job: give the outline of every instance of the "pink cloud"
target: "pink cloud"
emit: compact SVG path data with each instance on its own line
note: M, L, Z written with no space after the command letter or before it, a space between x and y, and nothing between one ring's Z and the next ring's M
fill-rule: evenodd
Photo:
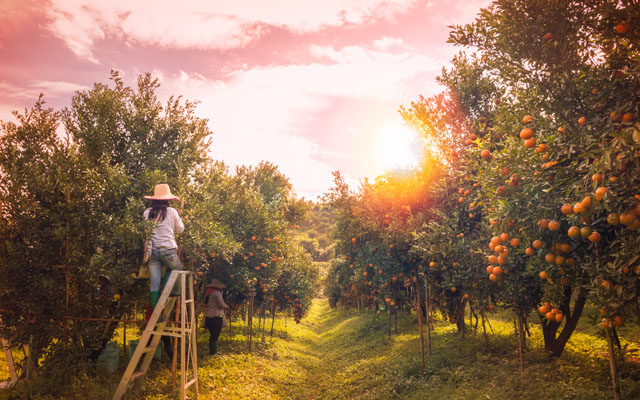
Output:
M104 2L94 2L87 4L86 0L51 0L51 6L44 9L49 19L48 29L65 43L78 56L94 62L98 62L93 53L94 44L110 35L126 42L137 42L147 45L177 48L228 49L245 47L260 38L272 27L282 28L297 33L313 32L336 26L366 24L377 19L388 18L412 6L416 0L353 0L349 1L329 0L320 2L311 0L294 2L287 0L244 2L230 0L213 2L206 0L183 2L170 2L115 0Z

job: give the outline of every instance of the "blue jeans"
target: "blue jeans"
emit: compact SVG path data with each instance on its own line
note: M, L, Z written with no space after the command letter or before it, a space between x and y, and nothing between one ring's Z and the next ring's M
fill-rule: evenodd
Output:
M171 270L181 269L181 263L177 253L177 248L170 249L161 247L152 247L152 253L148 264L150 275L150 292L158 291L160 290L162 266L164 265ZM170 274L170 271L166 272Z

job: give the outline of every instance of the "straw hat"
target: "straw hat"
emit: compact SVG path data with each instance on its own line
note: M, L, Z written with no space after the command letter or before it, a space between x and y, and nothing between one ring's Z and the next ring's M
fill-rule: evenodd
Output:
M216 278L213 278L207 286L208 287L225 288L226 288L226 285Z
M179 197L172 194L168 185L166 184L157 184L154 189L154 194L151 196L144 196L145 199L150 200L179 200Z

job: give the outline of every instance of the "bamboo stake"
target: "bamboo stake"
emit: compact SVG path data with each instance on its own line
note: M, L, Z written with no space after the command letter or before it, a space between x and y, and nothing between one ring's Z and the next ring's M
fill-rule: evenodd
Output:
M431 356L431 318L429 304L429 293L428 282L426 274L425 275L425 307L426 315L427 335L428 355Z
M614 348L613 337L612 332L613 328L608 328L610 329L606 329L607 333L607 338L608 342L609 352L610 368L612 381L614 392L615 400L621 400L620 394L619 379L617 371L616 360Z
M266 321L266 302L263 301L262 310L262 343L265 343L265 339Z
M421 301L420 294L419 279L416 283L416 305L418 321L419 332L420 340L421 367L421 371L424 375L425 370L424 353L424 346L423 331L422 318Z
M249 335L249 351L253 350L252 349L252 341L253 329L252 331L253 325L253 316L254 296L252 295L250 296L249 305L248 315Z
M517 322L518 320L518 330L519 342L520 364L520 371L522 375L524 372L524 334L523 319L522 315L518 315Z
M273 311L272 316L272 320L270 336L273 337L274 327L275 316L277 312L278 305L277 305L274 300L272 309Z

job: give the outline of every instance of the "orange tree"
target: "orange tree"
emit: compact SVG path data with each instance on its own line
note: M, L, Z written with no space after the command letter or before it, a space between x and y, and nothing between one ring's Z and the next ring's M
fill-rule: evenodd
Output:
M441 310L443 315L451 322L457 325L459 331L464 331L464 309L469 303L472 314L476 308L483 312L492 304L490 284L486 279L484 258L477 250L477 244L486 236L486 228L481 224L483 216L482 206L470 201L472 190L463 187L474 188L472 183L461 178L459 183L461 187L457 187L455 178L446 178L434 185L436 201L425 225L416 232L412 243L412 252L420 257L420 263L424 268L431 294L430 299L433 305Z
M83 360L94 358L111 338L116 324L85 320L81 318L121 318L148 303L148 284L135 275L141 261L145 230L142 196L151 192L155 183L167 182L184 201L178 207L188 229L178 239L185 267L204 279L215 276L227 281L234 299L250 289L273 290L280 275L287 270L287 284L293 287L303 311L314 292L313 274L301 249L292 243L286 227L304 216L304 202L296 200L286 179L271 165L264 164L255 169L243 169L234 177L229 176L225 166L207 158L209 132L206 121L194 116L195 104L171 99L162 107L154 93L159 83L149 75L140 76L135 88L125 86L117 73L112 73L113 87L97 83L93 89L76 93L70 107L59 113L45 107L41 98L31 110L16 115L18 123L2 123L0 142L0 219L0 274L11 279L0 280L0 306L3 322L1 334L17 345L30 343L34 358L41 360L45 371L65 371L70 374L84 367ZM70 140L64 140L55 133L62 122Z
M212 203L204 206L205 211L215 213L215 217L207 223L219 224L224 227L233 246L232 251L224 252L210 246L204 254L206 261L201 272L208 277L214 276L228 283L229 303L237 308L250 296L254 296L256 307L271 307L277 298L280 310L295 309L301 318L303 310L308 309L314 294L315 280L317 274L306 254L293 240L292 232L287 227L298 222L305 216L306 203L295 199L288 181L271 163L261 163L257 168L240 167L234 177L223 174L204 173L202 177L212 185L203 191L212 199ZM227 182L221 185L217 183L221 175Z
M561 353L579 317L586 292L604 308L603 312L617 324L622 321L621 314L631 315L638 302L637 279L632 273L637 253L632 243L637 240L635 219L635 181L637 129L634 125L638 110L637 33L631 28L638 19L639 9L623 2L616 4L604 1L574 2L497 1L472 24L452 31L451 41L459 45L474 46L482 56L474 63L483 67L483 73L501 89L494 94L497 105L490 118L494 120L489 139L478 142L482 149L492 151L494 163L481 171L488 182L482 185L489 195L498 194L498 188L506 187L503 200L494 195L496 220L503 221L510 215L525 216L524 221L518 223L529 243L538 238L543 243L538 252L545 260L535 257L528 261L530 273L543 272L545 294L569 319L562 333L556 337L560 317L545 314L542 318L546 346L555 356ZM497 173L509 167L522 183L518 190L510 190ZM573 311L568 307L572 291L578 294ZM456 81L445 74L443 80L455 87ZM624 224L616 224L616 217L624 213Z
M141 76L135 88L126 87L117 74L112 73L113 87L97 83L92 89L76 93L70 107L59 113L45 107L41 98L32 109L16 115L18 123L3 123L0 144L1 235L0 273L7 278L0 281L0 304L3 320L2 335L17 345L30 343L34 358L41 359L45 370L73 372L75 367L83 368L82 360L97 356L116 326L64 317L120 318L134 309L136 303L146 305L146 286L132 276L142 258L141 245L144 235L142 196L150 192L156 182L165 181L176 187L178 174L174 161L180 160L186 171L205 158L209 132L204 121L193 115L194 104L171 100L162 107L153 93L159 84L148 75ZM68 135L66 141L55 133L61 124ZM158 154L159 148L167 148L166 152ZM70 266L66 270L57 266Z

